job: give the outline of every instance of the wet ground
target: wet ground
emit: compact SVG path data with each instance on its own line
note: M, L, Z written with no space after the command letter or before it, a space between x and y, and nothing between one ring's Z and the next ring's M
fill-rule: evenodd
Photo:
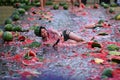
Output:
M95 52L95 49L92 49L87 46L89 45L85 45L83 44L78 46L74 45L68 44L61 46L56 49L50 46L43 46L36 48L25 48L24 46L31 43L31 42L36 41L41 42L41 38L37 37L34 35L34 31L30 29L32 26L37 25L43 25L47 27L48 28L52 28L56 29L60 31L67 29L74 32L80 36L84 39L89 42L93 36L94 37L95 37L94 41L95 40L104 45L103 50L100 54L104 54L106 51L106 46L109 44L116 44L120 45L120 31L119 33L120 26L119 28L120 23L119 21L111 20L109 19L115 15L116 14L106 14L106 10L100 7L99 9L93 9L89 8L85 9L86 14L78 15L73 14L67 10L51 10L49 11L53 14L52 18L54 19L50 22L44 19L40 20L39 21L39 16L38 14L34 15L31 15L31 13L32 9L26 13L23 17L22 15L21 20L20 20L14 23L14 24L18 24L22 26L22 28L31 30L29 32L21 32L20 35L25 35L23 36L27 37L25 42L22 42L14 40L15 41L8 43L10 44L1 44L0 49L1 56L0 61L0 79L3 80L102 80L101 75L103 70L108 67L107 65L96 64L92 64L95 62L93 62L94 56L91 56L92 53L97 54L99 58L99 52ZM23 55L30 49L36 52L37 56L38 57L39 57L41 61L34 61L30 62L30 65L27 65L23 64ZM84 27L85 25L97 22L97 21L101 19L107 20L111 25L113 25L108 28L104 28L86 29ZM98 36L99 31L100 32L106 32L109 34L105 36ZM108 68L112 68L116 66L110 66ZM33 9L37 10L37 8L33 8Z

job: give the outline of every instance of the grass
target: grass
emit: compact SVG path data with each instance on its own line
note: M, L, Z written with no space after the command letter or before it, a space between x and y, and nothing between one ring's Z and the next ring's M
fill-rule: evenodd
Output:
M11 16L14 10L15 9L11 6L0 6L0 25L4 24L4 22L7 18Z

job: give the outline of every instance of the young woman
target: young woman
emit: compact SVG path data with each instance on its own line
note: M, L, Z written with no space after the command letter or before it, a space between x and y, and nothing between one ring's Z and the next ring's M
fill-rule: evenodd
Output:
M53 29L48 29L48 30L44 27L37 27L34 32L36 36L42 37L42 39L45 44L49 44L49 43L53 45L53 47L57 45L58 43L63 42L61 43L65 42L69 44L69 43L74 44L85 41L79 37L79 36L72 32L68 30L64 30L63 32L59 32Z
M46 0L40 0L41 9L44 10L46 2Z

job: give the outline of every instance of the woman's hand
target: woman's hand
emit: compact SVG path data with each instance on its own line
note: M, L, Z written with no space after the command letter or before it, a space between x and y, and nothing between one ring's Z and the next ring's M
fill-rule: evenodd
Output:
M61 43L65 42L64 41L64 37L62 36L59 37Z

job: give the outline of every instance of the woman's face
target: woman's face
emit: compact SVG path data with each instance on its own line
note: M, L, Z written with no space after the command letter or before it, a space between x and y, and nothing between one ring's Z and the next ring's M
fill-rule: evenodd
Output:
M43 37L47 37L48 35L47 30L45 29L41 29L41 36Z

